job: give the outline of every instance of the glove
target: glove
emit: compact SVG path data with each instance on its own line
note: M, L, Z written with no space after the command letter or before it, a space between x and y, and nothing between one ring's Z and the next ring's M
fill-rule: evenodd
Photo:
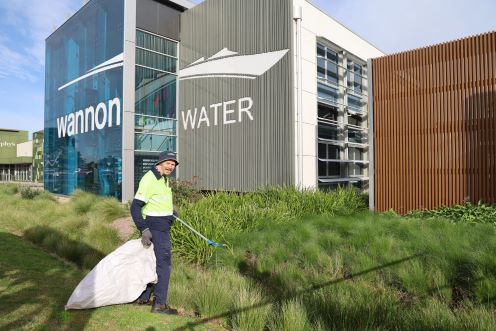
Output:
M143 245L145 248L149 248L151 244L152 235L149 229L145 229L142 233L142 236L141 241Z
M175 205L173 205L173 216L177 217L178 219L179 217L179 215L177 209Z

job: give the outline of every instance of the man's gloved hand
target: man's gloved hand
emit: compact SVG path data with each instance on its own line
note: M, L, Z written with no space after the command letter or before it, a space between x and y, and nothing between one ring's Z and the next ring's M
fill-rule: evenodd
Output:
M179 217L179 215L177 210L176 205L173 205L173 216L177 217L178 219Z
M152 234L149 229L145 229L142 233L141 241L144 247L146 248L150 247L151 244Z

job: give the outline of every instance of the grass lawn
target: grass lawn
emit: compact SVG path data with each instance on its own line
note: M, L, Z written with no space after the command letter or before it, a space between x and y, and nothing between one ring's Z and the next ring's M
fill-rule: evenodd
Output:
M63 306L79 281L101 258L116 248L121 242L114 229L109 226L112 220L129 212L114 200L100 198L79 192L66 204L57 203L47 194L25 198L12 187L0 185L0 203L8 207L0 210L0 329L81 330L226 330L303 331L328 330L496 330L496 208L490 206L482 223L478 211L470 214L470 223L449 221L431 215L414 219L394 215L369 213L358 195L350 191L339 191L331 194L300 192L290 189L274 189L243 195L221 193L181 206L182 218L214 240L228 244L228 248L213 249L178 224L173 227L173 269L169 291L169 303L184 313L181 317L158 316L150 313L148 307L121 305L82 311L64 311ZM64 263L54 255L64 257L75 265Z
M150 307L139 307L131 305L120 305L80 311L64 311L64 305L75 287L84 276L84 272L63 262L47 253L20 237L0 230L0 330L15 330L19 329L32 330L158 330L171 330L183 327L196 320L185 316L173 317L153 314L149 312ZM215 323L210 323L206 325L200 325L199 330L224 330L221 326Z

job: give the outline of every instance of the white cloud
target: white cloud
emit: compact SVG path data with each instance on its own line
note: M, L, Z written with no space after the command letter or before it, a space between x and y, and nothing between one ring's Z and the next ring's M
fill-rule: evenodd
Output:
M448 41L490 31L496 29L495 13L496 9L496 2L492 0L401 0L396 1L384 0L336 0L332 1L324 0L311 0L320 8L362 37L387 53L402 51Z
M0 68L2 68L0 71L0 76L5 78L11 76L23 80L27 80L35 83L36 80L34 75L30 73L29 69L31 65L28 58L22 54L14 51L0 44Z
M36 80L36 76L42 73L44 66L45 44L45 38L49 36L53 29L61 24L82 5L81 1L73 0L69 1L47 0L43 1L29 0L1 0L0 6L0 77L9 76L24 80L32 81Z

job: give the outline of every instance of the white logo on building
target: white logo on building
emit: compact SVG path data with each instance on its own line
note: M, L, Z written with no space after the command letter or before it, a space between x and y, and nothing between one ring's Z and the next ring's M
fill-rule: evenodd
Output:
M253 116L251 112L251 109L253 105L253 101L251 97L244 97L237 100L231 100L223 102L200 107L181 112L183 125L185 130L189 127L192 129L199 128L203 125L210 127L210 125L216 126L220 124L226 125L241 122L245 119L253 120Z
M179 80L212 77L227 77L253 79L263 74L277 63L288 51L288 49L263 53L248 55L241 55L225 48L207 59L201 58L195 61L183 69L179 71Z
M77 82L86 78L94 75L101 72L118 67L123 66L123 53L120 54L102 63L87 71L87 73L63 85L58 88L59 91Z
M288 49L251 55L240 55L225 48L207 59L201 58L195 61L179 72L179 80L213 77L223 77L250 79L254 79L263 74L276 64L288 51ZM195 129L199 128L203 125L210 127L211 125L216 126L220 124L227 125L235 123L239 123L246 119L253 121L253 116L251 109L253 105L253 101L251 97L243 97L243 98L216 103L206 106L196 107L181 112L183 126L186 131L188 128Z
M91 106L60 117L56 119L57 123L57 129L58 137L72 136L81 133L97 130L101 130L107 126L111 128L114 123L113 118L115 119L115 125L119 127L121 120L121 102L119 98L113 98L106 103L101 102L95 107ZM118 55L98 65L87 71L87 73L59 87L59 91L84 79L104 71L123 66L123 53ZM115 118L114 116L112 110L115 109Z
M0 147L15 147L16 145L17 144L13 142L3 141L1 142L0 143Z
M119 127L121 120L121 103L119 98L108 100L108 106L102 102L95 107L91 106L58 118L56 119L57 123L57 129L58 137L72 136L81 133L97 130L101 130L107 126L112 127L114 123L114 119L115 117L115 125ZM115 116L114 116L113 109L115 109Z

